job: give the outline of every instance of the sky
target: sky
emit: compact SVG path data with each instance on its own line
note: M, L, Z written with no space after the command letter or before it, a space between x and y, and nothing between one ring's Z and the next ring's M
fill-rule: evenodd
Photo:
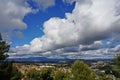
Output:
M19 58L40 57L53 58L62 59L88 59L101 58L105 59L112 58L116 55L115 54L120 52L120 1L118 0L64 0L0 0L0 31L2 34L4 40L8 42L11 46L9 53L9 58Z

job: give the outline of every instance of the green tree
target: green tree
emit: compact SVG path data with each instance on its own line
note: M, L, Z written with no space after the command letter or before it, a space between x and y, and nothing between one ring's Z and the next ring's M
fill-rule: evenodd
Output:
M52 76L51 78L52 68L45 68L47 69L42 69L41 72L41 76L40 74L41 80L53 80Z
M0 33L0 60L3 60L7 58L9 56L6 54L5 53L9 51L10 44L9 46L4 40L3 42L2 38Z
M1 61L5 60L8 56L8 55L4 53L8 52L10 46L4 41L2 39L1 32L0 34L0 62L1 60L0 67L0 80L10 80L11 71L12 65ZM7 72L10 71L9 73Z
M69 77L69 73L67 72L65 72L61 70L58 70L54 72L54 80L68 80Z
M41 71L33 69L32 69L29 71L28 71L26 80L53 80L52 76L51 78L52 69L48 68L44 69L39 70Z
M101 76L100 75L99 80L114 80L110 78L109 78L105 75Z
M98 68L101 70L105 70L105 74L111 74L112 68L113 67L109 64L106 65Z
M12 64L10 63L1 63L0 66L0 80L10 80L11 76L11 74L12 70L11 70L12 68Z
M0 33L0 62L1 60L0 65L0 80L20 80L21 79L21 75L18 71L17 68L13 67L13 63L11 61L10 63L3 61L9 56L5 53L9 51L10 45L4 41L3 41Z
M40 71L34 70L36 69L31 69L31 70L27 72L27 76L26 80L40 80Z
M72 74L73 78L71 79L76 80L95 80L95 76L91 70L86 64L81 61L77 61L79 60L75 61L73 65L72 66Z
M120 56L117 56L114 60L115 65L113 67L112 72L114 76L115 74L115 77L120 78Z
M22 75L15 66L12 66L11 76L10 80L21 80L22 76Z
M118 56L114 59L114 63L118 66L120 66L120 56Z

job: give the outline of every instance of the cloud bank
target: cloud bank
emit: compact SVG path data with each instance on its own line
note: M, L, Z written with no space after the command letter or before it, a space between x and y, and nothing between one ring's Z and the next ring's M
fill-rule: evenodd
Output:
M28 48L23 50L34 54L28 54L31 55L45 56L51 58L81 58L85 57L84 58L92 56L93 57L113 57L115 52L119 52L120 50L119 44L113 47L109 47L109 44L113 44L111 43L113 39L113 37L116 41L115 37L117 37L117 35L120 35L120 11L119 13L120 8L120 4L119 0L76 0L63 0L63 1L71 4L75 1L76 1L75 6L75 7L72 12L73 13L66 13L65 16L66 14L65 18L53 17L46 21L43 26L44 28L43 33L44 31L44 35L41 37L36 38L32 40L28 46ZM106 41L106 44L103 44L103 41L107 39L110 39L111 42L107 41L109 42ZM18 50L16 53L16 55L21 55L17 53L22 50ZM24 46L20 47L18 48L23 48ZM117 41L119 42L119 39L117 38L118 39ZM14 51L14 50L15 49L11 50Z
M39 38L35 38L32 42L31 40L31 51L36 52L48 51L49 50L57 49L70 46L75 46L81 44L90 44L94 42L95 41L102 40L108 38L109 38L113 35L115 35L119 34L120 30L120 15L118 15L118 11L116 11L120 8L115 5L119 3L118 0L110 0L109 2L106 0L83 0L85 1L79 0L81 1L76 1L76 4L74 10L73 9L72 13L66 13L66 17L62 19L57 17L54 17L50 19L44 23L44 33L46 34Z

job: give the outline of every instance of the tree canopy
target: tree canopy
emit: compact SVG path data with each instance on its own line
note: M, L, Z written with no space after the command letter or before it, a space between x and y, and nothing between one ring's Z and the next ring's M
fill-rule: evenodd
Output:
M117 56L114 60L115 65L113 67L112 71L115 76L115 77L120 78L120 56Z
M0 35L0 60L3 60L7 58L9 56L6 54L5 53L9 51L10 45L4 41L2 39L1 32Z
M72 68L73 80L95 80L95 77L93 73L89 67L84 63L81 61L77 61L79 60L75 61L73 65L72 64ZM89 75L89 76L88 77L88 75Z
M50 68L46 69L41 69L40 71L35 69L32 69L29 71L28 72L26 76L28 76L24 79L29 80L53 80L52 76L51 78L51 74L52 70L51 72L52 69L48 69Z
M12 62L8 63L10 62L1 62L0 65L0 80L21 80L21 74L17 69L15 66L13 66ZM0 34L0 60L3 61L4 60L9 56L5 53L9 51L10 45L4 41L2 39L1 32Z

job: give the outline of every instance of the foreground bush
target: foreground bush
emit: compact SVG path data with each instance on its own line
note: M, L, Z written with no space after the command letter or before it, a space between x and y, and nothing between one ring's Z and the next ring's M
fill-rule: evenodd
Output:
M52 69L43 69L39 71L39 70L32 69L29 71L28 72L26 76L25 80L53 80L53 78L51 76Z

